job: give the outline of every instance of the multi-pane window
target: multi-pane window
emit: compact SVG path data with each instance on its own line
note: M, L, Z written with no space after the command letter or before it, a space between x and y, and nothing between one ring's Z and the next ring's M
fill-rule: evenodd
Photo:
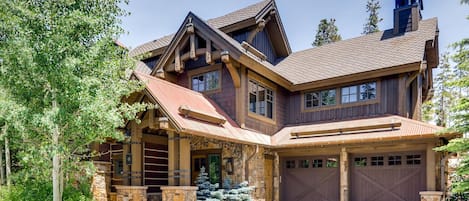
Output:
M295 168L295 160L287 160L286 163L286 168Z
M369 100L376 99L377 90L376 87L376 82L368 82L370 83L365 83L363 84L344 87L341 88L341 102L344 103L351 103L359 101L364 101Z
M400 165L402 164L401 157L402 156L389 156L388 159L388 165L392 166L396 165Z
M300 160L299 163L299 168L309 168L309 160Z
M255 81L251 80L250 79L248 88L249 90L249 111L272 119L273 118L273 114L274 94L272 90L265 86Z
M315 92L311 92L305 93L304 97L305 99L305 107L306 109L330 105L335 105L336 103L336 92L335 88L330 90L326 90Z
M362 167L367 165L367 158L365 157L356 157L355 159L354 157L354 162L355 166Z
M312 162L312 167L315 168L322 168L323 166L323 160L321 159L314 159Z
M373 156L375 157L371 157L371 166L383 166L384 164L384 157L382 156Z
M220 88L220 71L212 71L193 76L192 77L192 90L202 92L215 90Z
M328 158L326 162L326 167L329 168L338 167L338 159L336 158Z
M421 164L421 155L407 155L406 157L406 161L407 165L417 165Z

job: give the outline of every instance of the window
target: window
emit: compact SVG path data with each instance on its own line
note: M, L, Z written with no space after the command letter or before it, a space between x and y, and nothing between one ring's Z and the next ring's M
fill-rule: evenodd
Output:
M312 167L315 168L322 168L323 166L323 160L321 159L314 159L312 163Z
M192 77L192 90L200 92L209 91L215 90L220 88L220 71L211 71L205 73L193 76Z
M402 164L401 160L401 156L389 156L388 159L388 165L392 166L396 165L400 165Z
M383 166L384 164L384 157L382 156L373 156L375 157L371 157L371 166Z
M419 155L407 155L406 158L407 160L406 161L407 165L417 165L421 164L421 156Z
M354 157L354 162L355 166L360 167L367 166L367 158L365 157L356 157L355 159Z
M208 181L213 184L216 183L221 183L222 179L222 165L221 150L200 150L196 151L191 151L191 181L195 181L200 172L203 167L208 177Z
M299 167L300 168L309 168L309 160L300 160Z
M338 162L337 158L328 158L326 163L326 167L329 168L333 168L338 167Z
M325 90L317 92L311 92L305 93L304 98L305 96L305 107L306 109L318 107L322 106L335 105L336 103L336 92L335 88L330 90Z
M369 100L376 99L376 95L377 91L376 86L376 82L368 82L370 83L365 83L363 84L344 87L341 88L341 102L344 103L351 103L359 101L364 101Z
M273 117L273 113L274 95L272 90L262 85L255 81L251 80L250 79L248 88L249 90L249 111L272 119Z
M295 168L295 160L287 160L286 163L286 168L290 168L288 169L292 168Z

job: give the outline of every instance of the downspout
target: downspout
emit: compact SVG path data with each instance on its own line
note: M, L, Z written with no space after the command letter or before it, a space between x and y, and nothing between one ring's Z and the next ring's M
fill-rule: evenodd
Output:
M250 156L249 157L246 161L245 164L245 181L246 181L250 182L248 181L249 177L249 163L254 156L259 152L259 147L260 146L256 145L256 148L254 153Z

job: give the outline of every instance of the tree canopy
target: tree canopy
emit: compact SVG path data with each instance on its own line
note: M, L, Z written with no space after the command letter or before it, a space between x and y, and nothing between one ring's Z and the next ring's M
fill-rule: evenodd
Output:
M379 31L379 28L378 23L382 21L383 19L379 17L379 10L381 7L380 2L377 0L368 0L366 7L366 11L367 11L369 15L364 26L362 34L367 34L374 33Z
M314 42L311 44L316 47L317 47L334 42L339 41L342 39L340 34L338 32L338 28L335 24L335 19L332 18L328 20L326 19L322 19L318 25L317 33L316 33Z
M120 17L128 14L118 6L126 1L119 0L84 0L80 1L68 0L47 1L37 0L22 1L18 0L0 1L0 57L2 61L0 68L0 89L4 88L12 105L4 105L2 109L19 114L8 120L9 122L21 121L24 128L22 132L22 145L19 151L23 177L25 181L52 182L54 201L61 200L64 187L75 179L72 175L82 172L88 165L83 160L90 156L88 145L92 142L101 142L108 138L122 139L123 135L117 129L124 126L125 120L133 119L138 111L143 110L146 106L142 104L131 105L121 102L121 98L141 89L142 85L137 81L128 79L131 70L135 63L127 57L126 49L115 44L115 40L123 31L120 27Z

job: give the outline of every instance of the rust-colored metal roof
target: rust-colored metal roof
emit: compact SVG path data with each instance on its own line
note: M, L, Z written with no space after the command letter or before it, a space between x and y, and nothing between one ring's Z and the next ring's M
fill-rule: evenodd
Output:
M258 133L248 130L240 128L219 106L210 99L202 94L166 81L144 74L135 71L134 74L139 80L146 82L146 89L159 105L170 119L174 121L179 132L212 138L242 143L266 145L270 146L270 136ZM221 125L214 124L191 118L186 117L178 112L181 106L197 109L199 111L212 116L223 116L227 121Z
M213 19L207 20L207 23L214 27L218 29L244 21L255 17L273 0L264 0L260 2L241 9ZM168 46L171 41L176 34L171 34L161 38L148 42L138 46L130 51L129 56L136 56L144 53L162 48Z
M426 123L398 116L394 115L391 116L370 118L355 120L314 124L297 126L286 126L278 132L272 137L272 143L276 148L289 147L312 146L336 145L343 144L349 144L369 142L377 142L401 140L437 138L436 133L444 128ZM381 122L399 122L401 123L400 127L392 128L385 128L350 132L338 133L330 133L326 135L312 135L308 137L295 137L291 135L291 133L300 132L305 132L313 130L328 130L336 128L355 126L362 127L375 124Z
M437 138L436 133L444 128L422 122L393 115L394 116L377 117L364 119L322 123L294 126L287 126L272 136L241 128L212 100L202 94L155 77L137 72L133 74L140 80L146 82L146 90L172 121L179 132L188 134L229 141L248 144L257 144L275 148L282 148L308 146L317 146L360 143L365 142L376 142L402 140L417 139L424 139ZM340 133L327 133L327 135L313 135L305 137L298 137L292 136L292 133L306 132L322 130L329 130L340 128L347 128L355 126L365 128L369 125L391 122L398 122L400 126L393 128L383 128ZM182 106L189 108L195 109L199 112L216 117L224 117L227 121L219 125L184 116L178 109Z

